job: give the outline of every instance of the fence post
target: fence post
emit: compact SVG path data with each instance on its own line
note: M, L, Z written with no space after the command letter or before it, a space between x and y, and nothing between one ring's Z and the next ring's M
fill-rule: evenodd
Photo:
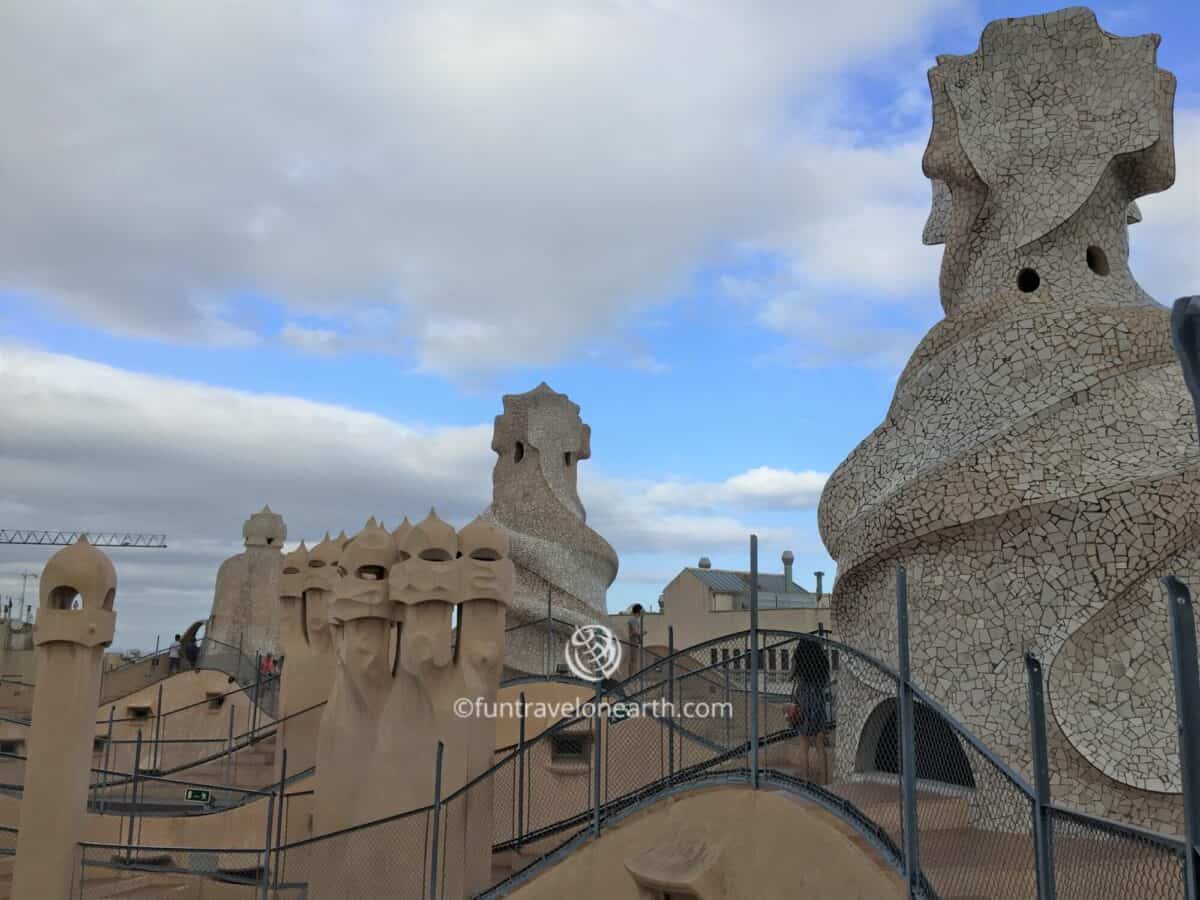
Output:
M552 601L552 589L549 585L547 588L547 614L545 634L546 655L545 653L546 663L545 675L548 677L554 673L553 650L553 624Z
M1028 681L1028 699L1034 784L1034 830L1038 892L1038 900L1053 900L1056 894L1052 848L1052 825L1050 817L1051 792L1050 788L1043 676L1041 662L1031 653L1025 653L1025 659Z
M910 674L907 574L903 565L896 566L897 642L899 672L898 693L898 715L900 723L903 838L905 871L910 898L916 896L919 873L919 841L917 829L917 813L915 791L916 767L913 701Z
M155 771L159 771L160 745L161 738L162 716L163 686L160 682L158 687L156 705L155 731L154 748L152 756L152 767Z
M593 818L592 829L594 838L600 835L601 810L600 788L601 784L600 772L601 760L601 718L600 709L603 680L598 680L595 685L593 720L593 747L592 772L593 804Z
M111 756L111 751L113 736L113 729L115 706L110 706L110 710L108 718L107 734L103 762L103 767L104 771L102 778L105 790L100 796L99 800L100 812L104 811L106 804Z
M138 729L135 746L135 757L132 772L132 778L131 801L129 815L129 825L127 861L131 863L133 859L134 836L135 820L138 796L137 792L142 746L142 731Z
M275 860L273 880L274 886L278 889L281 852L285 820L285 813L287 765L287 750L285 746L281 751L281 760L276 824L275 851Z
M674 752L674 661L675 647L673 625L668 625L668 641L667 706L666 710L668 726L668 774L669 782L673 780L675 767Z
M269 900L270 890L270 865L273 827L274 823L275 796L272 792L268 797L265 840L263 854L261 884L263 900Z
M525 702L526 693L522 691L519 695L518 725L519 729L518 751L517 762L518 767L517 798L517 814L516 843L518 850L522 841L524 830L525 769L526 739Z
M227 743L226 766L226 784L232 784L233 741L235 726L235 719L236 705L231 703L230 708Z
M724 685L724 689L726 732L726 750L730 750L732 746L733 710L730 683L730 662L727 658L722 661L722 668Z
M751 785L753 790L759 788L759 704L758 593L758 535L750 534L750 633L749 637L750 649L750 715L751 737L750 745L751 763Z
M1161 580L1167 592L1172 653L1171 658L1174 677L1182 787L1184 804L1186 897L1190 900L1200 898L1200 859L1197 855L1197 847L1200 842L1200 666L1197 661L1194 613L1190 591L1177 577L1167 576Z
M256 670L253 692L250 710L250 718L249 743L253 744L255 733L257 729L258 713L258 708L262 677L261 654L256 654L255 666Z
M438 740L436 752L434 796L433 809L433 822L430 867L431 865L430 884L430 900L437 900L437 878L439 850L442 779L442 767L444 747L444 743Z

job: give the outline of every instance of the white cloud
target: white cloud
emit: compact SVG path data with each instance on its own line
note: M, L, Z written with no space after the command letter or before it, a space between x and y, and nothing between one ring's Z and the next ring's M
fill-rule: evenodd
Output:
M339 333L331 329L309 327L290 321L280 330L279 337L282 343L304 353L319 356L333 356L338 352L340 341Z
M209 612L217 565L241 549L240 530L245 516L267 503L286 517L290 540L319 538L325 530L354 532L372 514L394 527L402 515L421 518L431 506L455 525L465 524L490 502L491 426L403 425L379 415L288 396L261 394L130 372L68 356L0 343L0 406L7 412L0 440L0 510L6 527L167 532L169 550L113 551L119 574L119 642L125 646L152 646L154 633L171 633ZM742 551L753 525L738 518L737 511L811 509L824 475L759 468L713 483L635 481L606 477L599 466L583 468L580 489L592 525L624 555L661 554L647 564L669 571L701 554ZM40 571L46 552L18 546L0 549L0 593L18 593L14 574L25 569ZM791 542L792 529L772 524L758 530L764 541Z
M839 238L887 233L894 216L856 214L890 152L856 148L823 124L836 108L840 72L919 38L933 16L958 1L739 4L631 2L452 5L435 2L332 4L257 3L149 4L124 17L104 5L48 0L0 9L1 100L6 124L0 155L6 190L0 222L0 286L58 304L79 318L120 333L203 343L243 343L261 327L213 304L240 294L279 300L292 320L313 314L351 323L359 307L390 310L392 340L412 340L417 368L445 373L548 361L627 322L631 311L662 300L728 247L779 234L779 250L848 287L913 276L907 256L888 252L889 277L858 263L862 248Z
M829 474L810 471L800 472L763 467L753 469L717 483L672 481L652 485L645 493L650 502L677 509L710 509L724 507L752 509L798 510L815 508Z

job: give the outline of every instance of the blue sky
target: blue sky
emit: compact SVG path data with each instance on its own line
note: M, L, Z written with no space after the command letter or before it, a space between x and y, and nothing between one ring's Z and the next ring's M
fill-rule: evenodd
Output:
M796 9L699 5L694 15L665 4L536 5L518 14L440 15L415 3L411 13L303 4L295 15L218 5L203 11L154 10L118 29L101 10L79 16L48 2L0 14L0 49L17 74L0 92L16 123L0 164L12 177L0 233L0 364L9 437L0 432L0 527L159 529L172 534L172 551L121 556L120 644L151 646L154 634L206 615L217 562L237 549L242 518L267 501L287 517L293 538L358 527L368 515L422 515L431 501L461 524L486 501L492 459L486 439L501 396L547 382L579 403L594 435L580 490L594 523L622 555L609 608L652 600L678 569L707 554L717 565L744 566L746 534L758 530L767 569L790 547L802 584L814 569L835 572L816 531L818 484L883 418L904 358L940 313L936 287L940 250L919 244L929 189L918 164L930 124L925 73L935 54L972 52L987 20L1050 10L1048 6L928 1L904 10L869 2ZM1161 302L1198 289L1200 26L1190 4L1163 2L1095 8L1102 27L1117 34L1162 33L1159 64L1177 74L1178 186L1141 204L1147 220L1132 231L1134 272ZM42 565L44 551L0 547L0 595L19 591L13 573Z

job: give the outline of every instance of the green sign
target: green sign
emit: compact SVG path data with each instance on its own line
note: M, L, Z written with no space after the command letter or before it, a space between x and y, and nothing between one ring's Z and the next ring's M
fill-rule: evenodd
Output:
M609 723L615 723L630 718L633 713L627 704L616 704L611 709L609 717Z
M203 803L210 803L211 795L210 790L194 789L185 789L185 800Z

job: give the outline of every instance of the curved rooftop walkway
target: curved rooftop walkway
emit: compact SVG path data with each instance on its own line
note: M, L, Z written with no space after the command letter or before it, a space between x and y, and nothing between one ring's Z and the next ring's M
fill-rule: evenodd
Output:
M300 896L330 856L386 845L389 852L362 877L379 878L392 894L452 896L466 866L461 840L468 803L488 802L494 811L491 878L470 887L473 897L539 896L523 893L564 859L665 800L700 790L751 784L756 760L759 790L777 791L821 808L850 828L877 859L901 872L903 860L895 730L871 725L897 696L898 676L889 666L825 636L762 629L759 633L760 653L826 659L832 677L824 699L826 736L832 736L829 771L796 760L797 729L787 722L781 680L763 676L756 692L746 670L749 633L736 633L677 652L601 692L604 701L639 704L649 713L564 720L506 753L490 770L431 805L327 835L291 840L299 827L289 819L293 799L311 792L284 793L283 820L267 845L234 849L85 843L81 878L215 876L227 882L272 885L280 896ZM958 900L1036 896L1032 790L1023 777L1004 764L926 694L914 687L918 723L916 812L921 856L913 881L917 895ZM1057 807L1050 807L1059 897L1166 899L1183 897L1181 841ZM567 737L595 735L577 779L555 777L552 764ZM686 699L729 702L732 716L717 718L679 713ZM377 885L346 885L346 896L371 896ZM864 754L856 736L873 734L873 753ZM676 709L655 712L648 704L670 700ZM261 793L242 802L263 802Z

